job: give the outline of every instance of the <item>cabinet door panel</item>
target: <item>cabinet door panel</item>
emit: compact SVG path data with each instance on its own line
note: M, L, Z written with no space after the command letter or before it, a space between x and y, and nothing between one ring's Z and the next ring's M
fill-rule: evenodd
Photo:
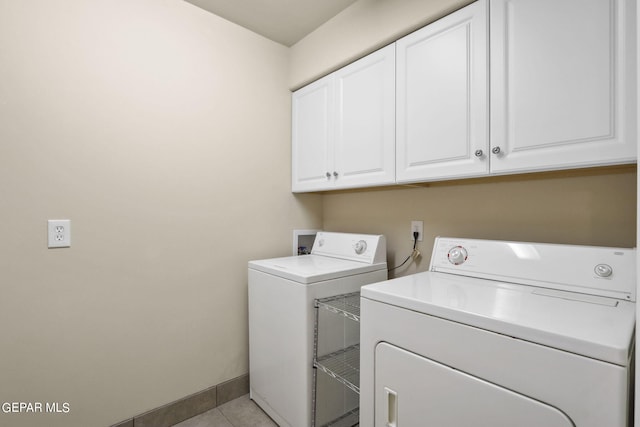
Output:
M335 73L336 92L335 97L336 108L335 169L338 175L336 179L336 188L391 183L395 182L395 86L395 47L390 45L340 70Z
M487 7L485 1L478 1L402 39L397 42L398 69L397 82L397 155L396 175L399 182L481 175L488 173L488 163L486 152L488 145L487 58ZM483 155L475 156L476 150L482 150Z
M292 191L310 191L327 189L333 185L326 175L332 168L329 162L332 156L333 100L333 74L315 82L293 93L292 102Z
M633 113L635 108L631 88L635 87L633 41L629 16L634 9L633 1L621 0L498 0L491 4L491 106L492 146L500 148L500 154L492 156L491 172L509 172L552 169L634 161L636 153Z

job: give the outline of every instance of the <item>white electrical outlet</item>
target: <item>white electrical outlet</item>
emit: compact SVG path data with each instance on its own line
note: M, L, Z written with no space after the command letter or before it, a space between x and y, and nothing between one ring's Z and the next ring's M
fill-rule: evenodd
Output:
M48 248L70 247L70 220L48 220Z
M412 241L414 238L413 233L417 231L419 233L418 236L418 241L422 241L423 239L423 221L419 221L415 220L416 221L411 221L411 232L410 236Z

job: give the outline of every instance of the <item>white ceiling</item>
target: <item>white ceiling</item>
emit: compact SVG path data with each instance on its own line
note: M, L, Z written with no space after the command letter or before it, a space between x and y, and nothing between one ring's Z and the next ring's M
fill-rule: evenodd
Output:
M199 7L284 45L291 46L357 0L184 0Z

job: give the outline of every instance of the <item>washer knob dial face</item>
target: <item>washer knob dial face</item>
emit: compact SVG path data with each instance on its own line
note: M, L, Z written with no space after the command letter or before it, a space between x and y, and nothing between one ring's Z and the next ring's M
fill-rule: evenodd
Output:
M612 275L613 271L612 267L606 264L598 264L595 268L594 270L596 274L600 277L608 277Z
M465 262L468 256L467 250L461 246L455 246L449 250L447 256L450 263L455 265L459 265Z
M365 251L367 247L366 241L362 240L360 240L354 244L354 249L356 253L356 254L360 255L365 252Z

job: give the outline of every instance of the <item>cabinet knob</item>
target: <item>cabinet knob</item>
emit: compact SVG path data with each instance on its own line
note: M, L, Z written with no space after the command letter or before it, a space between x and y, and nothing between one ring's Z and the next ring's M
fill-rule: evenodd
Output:
M327 179L330 179L331 175L329 172L326 172L326 175Z
M484 153L483 154L483 150L479 150L481 149L477 150L476 150L474 154L475 154L476 157L482 157Z
M497 146L493 148L492 151L493 154L497 155L501 152L501 148L498 146Z
M335 171L334 170L333 175L336 179L338 177L338 173Z

